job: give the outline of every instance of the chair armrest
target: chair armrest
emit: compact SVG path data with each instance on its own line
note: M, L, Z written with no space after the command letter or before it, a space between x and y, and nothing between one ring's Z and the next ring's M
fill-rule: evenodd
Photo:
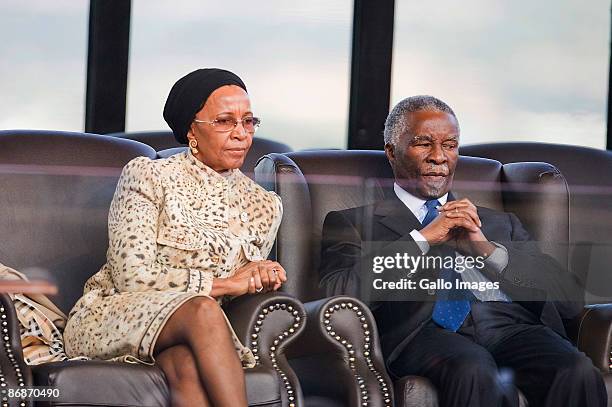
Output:
M364 403L372 407L384 406L389 407L393 405L392 382L387 374L378 338L377 328L370 310L360 301L352 297L344 296L334 296L304 304L308 322L303 334L292 345L287 354L295 367L294 360L301 364L306 377L299 376L305 389L307 385L310 392L320 396L342 400L346 406L360 406ZM326 365L326 369L333 370L333 382L320 375L313 375L317 363Z
M2 385L0 392L0 400L2 400L2 406L30 406L31 402L14 398L10 399L6 397L5 391L8 389L15 389L32 386L32 376L31 369L25 364L22 351L19 324L13 302L8 294L0 293L0 381Z
M612 363L611 357L612 317L612 304L597 304L584 307L586 311L581 314L577 323L578 329L576 343L577 347L587 355L592 361L595 366L605 373L610 372L610 367Z
M285 392L281 392L283 404L290 407L300 407L304 405L302 394L298 379L288 363L285 354L285 350L304 330L306 319L304 308L301 302L286 294L277 292L272 292L258 295L245 295L232 300L225 308L227 316L239 339L253 351L258 365L270 367L276 370L285 388Z

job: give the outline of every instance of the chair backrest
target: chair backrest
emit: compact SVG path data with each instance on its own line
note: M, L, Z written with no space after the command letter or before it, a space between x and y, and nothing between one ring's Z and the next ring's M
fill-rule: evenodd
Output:
M123 132L109 133L106 135L126 139L137 141L148 145L157 151L184 146L178 142L171 131L167 130L153 130L151 131Z
M282 143L262 138L258 137L254 138L250 149L240 170L246 175L253 179L254 179L254 168L259 158L269 153L283 153L292 151L291 147ZM161 158L165 158L186 150L187 147L176 147L169 149L158 151L157 155Z
M392 193L393 174L383 151L320 151L298 152L283 154L269 154L262 158L256 168L256 179L263 186L278 193L283 200L284 215L277 238L275 256L291 277L284 289L304 301L312 300L323 296L318 287L318 272L322 226L326 215L331 211L340 210L372 203ZM457 198L468 197L478 205L516 213L523 221L535 239L544 243L542 248L558 259L562 264L567 264L567 255L564 247L552 244L559 241L566 242L568 237L568 208L567 191L564 179L553 166L543 163L523 163L504 166L498 161L468 157L460 157L455 177L453 192ZM537 183L541 188L528 188Z
M107 222L108 212L121 168L131 159L138 156L155 157L155 152L151 147L135 141L91 134L79 133L16 130L0 132L0 262L24 272L31 277L51 278L58 284L59 294L52 300L67 313L82 293L85 280L95 273L105 261L108 244Z
M460 152L465 155L495 159L503 163L510 163L522 161L544 161L555 165L562 173L567 180L570 196L570 263L573 271L585 275L587 288L587 302L612 302L612 282L609 271L612 260L612 176L612 152L579 146L529 142L509 142L507 143L475 144L461 147Z
M185 146L177 142L172 132L164 129L159 131L149 131L127 132L109 133L110 136L138 141L146 144L157 150L159 158L166 158L177 153L186 150ZM283 143L259 137L255 137L248 155L241 169L241 171L253 178L254 168L259 158L268 153L281 153L293 151L291 147Z

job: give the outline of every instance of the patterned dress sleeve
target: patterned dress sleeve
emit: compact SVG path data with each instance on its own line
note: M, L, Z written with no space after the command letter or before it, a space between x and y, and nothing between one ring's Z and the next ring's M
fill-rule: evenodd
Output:
M160 264L156 261L157 253L157 230L159 217L163 203L163 191L159 169L151 159L140 157L129 162L123 170L111 205L108 224L109 232L109 249L107 255L107 262L111 269L112 278L115 286L121 292L155 291L168 290L209 294L212 288L213 277L212 273L192 268L178 268Z

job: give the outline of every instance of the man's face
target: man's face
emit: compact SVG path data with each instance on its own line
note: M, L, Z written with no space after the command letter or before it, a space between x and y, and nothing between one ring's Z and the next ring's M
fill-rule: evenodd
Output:
M457 121L452 115L437 111L417 111L419 112L408 113L412 126L411 134L400 134L397 146L386 145L385 150L395 175L396 181L402 188L414 195L426 200L439 198L450 190L458 157L459 130Z

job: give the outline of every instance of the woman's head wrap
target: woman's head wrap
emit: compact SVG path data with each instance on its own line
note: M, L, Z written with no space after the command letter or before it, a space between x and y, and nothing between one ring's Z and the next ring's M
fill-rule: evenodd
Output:
M176 139L179 143L188 144L187 135L190 126L197 112L201 110L209 96L217 89L226 85L235 85L240 87L246 91L246 87L242 80L235 74L226 70L214 68L208 68L204 69L199 69L188 74L177 81L171 89L166 101L163 112L163 117L173 132Z

